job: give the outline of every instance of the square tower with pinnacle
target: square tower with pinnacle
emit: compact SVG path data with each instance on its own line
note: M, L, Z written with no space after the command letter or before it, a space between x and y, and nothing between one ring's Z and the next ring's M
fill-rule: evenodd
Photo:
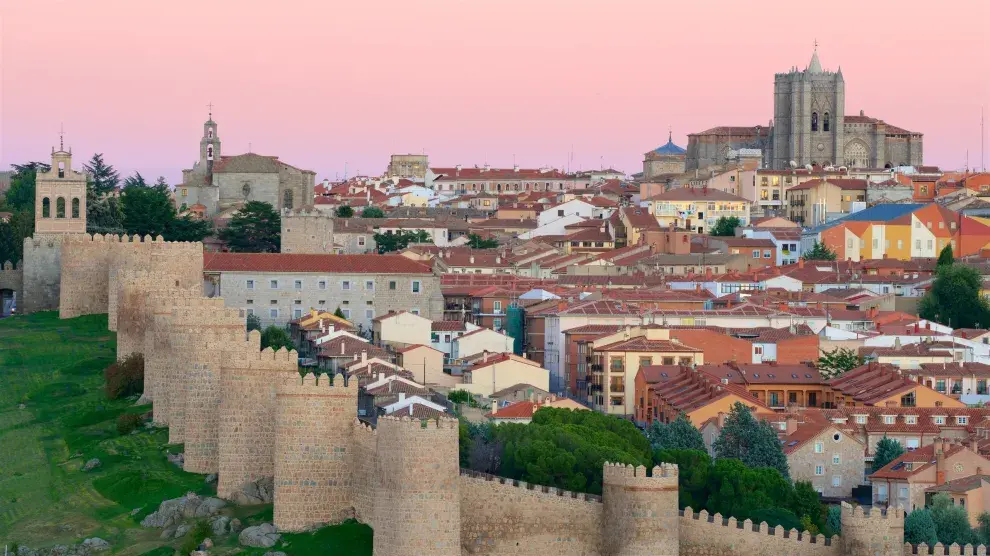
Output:
M86 233L86 193L87 179L85 173L74 171L71 166L72 152L65 150L61 140L59 150L52 149L51 160L51 167L47 172L39 171L36 176L35 209L35 234Z

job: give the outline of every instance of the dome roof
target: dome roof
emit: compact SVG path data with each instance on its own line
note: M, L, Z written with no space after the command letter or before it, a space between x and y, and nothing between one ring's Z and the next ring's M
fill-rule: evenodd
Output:
M686 153L686 150L676 145L672 141L672 133L668 138L668 142L652 151L656 154L661 155L682 155Z

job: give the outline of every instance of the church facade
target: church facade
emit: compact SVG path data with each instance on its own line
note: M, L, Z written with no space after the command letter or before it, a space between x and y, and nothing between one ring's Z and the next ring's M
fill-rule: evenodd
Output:
M774 84L774 114L769 127L738 127L722 126L689 136L686 169L698 169L727 162L730 151L746 148L760 148L763 152L764 167L774 169L787 169L793 164L801 168L807 165L824 167L877 168L923 164L923 135L898 127L868 116L861 110L858 115L847 115L845 108L845 87L841 68L835 72L823 70L816 49L807 67L803 70L793 67L789 72L776 74Z
M216 124L211 117L205 122L199 149L199 159L191 169L183 170L183 183L176 187L175 197L177 206L191 208L199 204L206 216L211 217L230 209L236 209L249 201L262 201L270 204L278 210L288 209L311 208L314 202L315 171L303 170L280 161L278 157L249 153L231 156L221 155L221 143Z

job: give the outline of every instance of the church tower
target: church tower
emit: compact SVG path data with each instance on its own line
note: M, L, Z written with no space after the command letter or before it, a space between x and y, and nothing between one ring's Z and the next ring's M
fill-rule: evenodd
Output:
M824 166L841 165L844 151L844 80L840 69L836 72L824 71L818 57L817 44L808 65L803 71L794 67L787 73L775 74L774 93L774 123L772 149L772 169L786 169L792 160L800 167L810 164Z
M199 162L206 171L207 176L212 176L213 165L215 160L220 160L221 144L217 130L217 125L212 119L212 111L211 109L208 120L204 124L204 129L203 136L200 143L200 160Z
M65 150L61 137L59 151L52 148L50 171L44 172L39 171L36 176L35 211L35 234L86 233L86 189L87 181L85 173L73 171L71 164L72 152Z

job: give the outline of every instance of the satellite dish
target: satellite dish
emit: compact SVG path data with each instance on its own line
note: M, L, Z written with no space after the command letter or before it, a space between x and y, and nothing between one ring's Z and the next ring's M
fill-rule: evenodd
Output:
M789 163L791 168L794 169L796 169L798 165L797 165L796 161L792 160Z

